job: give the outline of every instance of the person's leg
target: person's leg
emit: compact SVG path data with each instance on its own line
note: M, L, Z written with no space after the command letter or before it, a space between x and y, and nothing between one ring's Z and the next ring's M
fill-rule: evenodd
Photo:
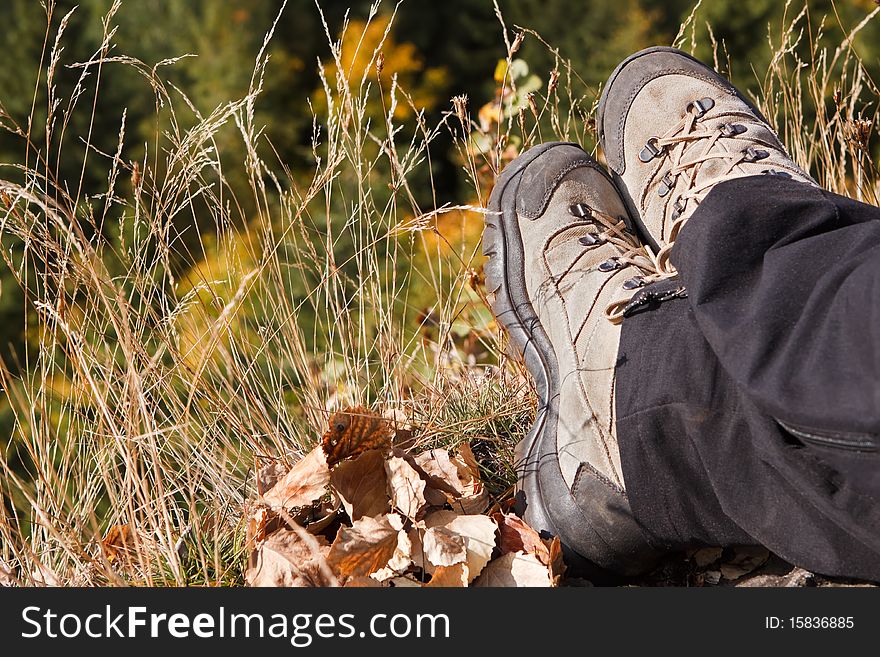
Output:
M800 438L830 447L872 453L880 448L880 209L795 182L768 176L738 179L719 185L706 199L678 237L671 256L689 293L697 324L726 370L755 403Z
M661 284L667 287L684 283L690 296L631 314L624 322L618 371L618 432L625 480L634 514L660 545L761 543L793 563L826 574L880 580L880 454L876 435L880 429L880 368L876 356L880 327L874 320L880 265L880 210L798 183L765 176L730 181L718 186L703 202L678 238L672 256L682 279ZM742 199L762 199L760 205Z
M688 289L688 301L672 300L649 312L634 312L624 322L618 378L618 420L624 476L635 516L665 543L758 541L800 565L825 573L880 578L880 467L877 436L880 431L880 330L875 320L880 261L880 227L876 210L824 192L790 157L759 111L726 79L685 53L671 48L651 48L627 58L611 75L600 101L597 120L601 145L642 237L679 270L680 282ZM734 524L718 519L719 508Z

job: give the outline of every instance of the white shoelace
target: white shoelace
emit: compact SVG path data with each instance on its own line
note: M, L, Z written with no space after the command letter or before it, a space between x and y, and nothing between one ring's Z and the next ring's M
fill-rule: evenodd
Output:
M681 175L686 175L686 191L680 194L673 205L673 215L668 238L656 255L658 270L666 279L678 274L669 261L669 255L676 238L692 212L684 217L683 213L689 201L694 201L698 205L716 184L741 177L744 172L735 172L739 165L758 161L769 156L769 152L753 146L741 151L728 151L721 140L746 132L740 125L725 123L712 130L698 128L698 122L715 103L711 98L704 98L689 104L682 119L663 135L649 140L640 156L646 163L657 157L669 158L671 166L660 182L671 193ZM696 185L696 180L702 165L711 160L727 160L727 166L717 175ZM686 154L700 141L706 142L701 152L695 156L685 158ZM747 120L753 117L742 117Z

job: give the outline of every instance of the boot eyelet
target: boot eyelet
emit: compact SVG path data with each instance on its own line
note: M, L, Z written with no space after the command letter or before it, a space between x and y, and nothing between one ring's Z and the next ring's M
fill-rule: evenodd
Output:
M761 173L765 175L768 175L776 177L788 179L792 179L792 175L788 172L772 169L764 169Z
M574 216L581 219L588 218L592 216L592 208L588 205L584 203L577 203L569 206L569 213Z
M659 138L655 136L648 139L644 147L640 153L639 158L642 163L647 163L656 158L661 156L666 152L666 148L658 146Z
M753 163L769 157L770 153L766 150L758 149L754 147L750 147L741 152L745 156L744 161L746 162Z
M674 187L675 183L675 178L671 174L671 172L667 172L663 177L660 185L657 191L659 197L663 198L667 196L671 192Z
M716 105L714 99L705 96L704 98L690 102L686 107L686 111L693 113L697 119L701 118Z
M673 210L672 217L673 220L678 219L683 213L686 208L687 200L679 196L673 204L672 206Z
M724 137L731 138L744 133L747 131L747 127L743 125L739 124L724 124L719 126L719 130Z
M602 244L606 241L603 238L595 234L589 233L583 236L578 239L579 243L585 246L593 246Z
M627 280L623 284L623 289L628 290L632 290L640 288L644 286L645 282L644 278L640 276L636 276Z
M614 258L605 261L598 265L598 270L601 272L610 272L619 269L621 266L619 262Z

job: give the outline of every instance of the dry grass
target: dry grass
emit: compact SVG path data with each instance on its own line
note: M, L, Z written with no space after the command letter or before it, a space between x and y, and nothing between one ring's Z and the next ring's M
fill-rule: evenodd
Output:
M320 435L329 411L353 403L404 411L416 426L420 442L444 445L472 439L493 492L500 497L512 486L511 450L530 422L535 398L521 366L506 357L504 337L492 321L481 284L477 241L480 213L498 169L524 148L550 138L594 143L590 116L597 96L561 56L539 90L519 95L513 62L522 39L541 36L502 25L510 66L499 91L494 119L475 120L465 98L456 101L438 125L429 126L414 105L405 131L394 116L397 103L412 104L404 88L382 88L375 74L380 50L360 54L370 60L362 77L348 78L336 35L327 34L336 74L324 76L326 107L314 116L314 170L305 179L276 160L253 116L268 59L258 52L249 94L204 116L161 76L164 69L111 53L115 4L104 21L104 45L90 61L80 63L80 89L99 87L104 66L136 67L156 96L158 128L142 162L127 161L123 107L116 154L89 149L81 168L106 168L107 192L86 197L80 180L57 180L55 163L67 156L65 128L71 113L95 111L71 98L56 98L53 78L62 61L65 21L47 39L44 76L51 109L42 143L33 143L29 125L2 113L0 121L21 139L23 184L1 182L0 222L6 266L17 275L35 320L33 357L2 370L3 391L16 425L0 456L0 487L5 503L0 522L0 576L24 585L240 584L244 555L241 509L253 490L253 466L258 459L293 461ZM823 46L822 30L800 13L769 43L775 54L757 102L780 130L795 157L829 189L878 203L877 175L867 146L877 118L877 90L849 45ZM446 204L435 196L426 208L411 185L417 176L430 180L432 146L442 133L451 131L474 196L467 205ZM214 224L198 239L199 267L183 269L178 262L185 236L174 232L176 216ZM101 551L100 540L113 524L133 528L132 549L122 557ZM216 145L218 131L235 129L248 154L244 161L227 161ZM228 182L232 171L249 181L247 203ZM809 39L810 61L803 62L795 46ZM369 112L381 105L379 122Z

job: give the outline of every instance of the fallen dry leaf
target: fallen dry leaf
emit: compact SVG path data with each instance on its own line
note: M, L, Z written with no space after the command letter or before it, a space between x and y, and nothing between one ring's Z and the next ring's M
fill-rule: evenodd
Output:
M397 575L403 574L408 568L412 562L413 549L413 545L407 533L402 531L398 535L398 543L393 555L386 566L369 575L378 581L383 582L392 578Z
M354 522L351 527L341 527L331 547L328 557L328 562L340 578L344 580L356 576L369 576L387 566L396 555L402 534L404 542L409 543L406 533L401 531L403 526L403 520L398 514L387 514L376 518L364 517Z
M559 585L566 571L560 539L558 537L554 537L548 541L546 539L544 544L548 544L549 558L547 565L551 580L551 585L555 587Z
M370 449L390 449L393 432L389 421L364 407L359 406L339 411L330 417L328 430L322 436L321 445L325 453L328 465L332 467L344 459L355 457Z
M474 583L474 587L550 587L552 583L547 566L541 563L534 554L514 553L507 553L489 563Z
M445 567L465 562L467 557L467 548L466 539L461 535L447 526L436 526L427 529L422 537L422 553L425 559L432 565L436 567Z
M288 468L279 462L275 461L268 464L258 469L256 477L257 491L257 495L263 495L270 490L277 484L278 480L288 472Z
M376 516L386 513L389 509L388 481L386 476L383 453L379 450L368 450L355 459L341 462L333 470L330 477L330 484L339 496L349 518L354 521L366 516Z
M720 571L714 570L710 570L703 573L703 578L705 583L709 585L716 585L720 582L722 575Z
M270 516L269 511L265 508L258 508L249 516L246 528L246 546L252 548L258 543L266 538L266 529Z
M310 504L324 495L326 488L330 481L330 473L322 447L318 446L294 465L292 469L277 482L275 486L262 496L262 500L273 509L286 509L305 506Z
M121 524L111 526L102 540L100 546L103 553L106 559L111 562L124 556L135 548L135 541L133 532L129 524Z
M11 587L17 585L17 580L14 569L4 561L0 560L0 587Z
M459 449L459 454L452 456L444 449L431 449L415 457L416 465L422 470L429 485L427 490L435 489L445 496L445 501L462 514L476 514L484 512L490 504L488 491L480 479L478 467L468 444L464 442ZM432 505L439 505L436 493L426 491L426 496Z
M425 524L428 529L435 527L444 527L461 536L465 539L466 554L469 582L476 578L490 560L495 546L497 525L490 517L478 515L461 515L453 511L437 511L425 517Z
M815 585L815 574L800 568L794 567L789 573L780 575L765 574L742 578L734 585L737 587L774 587L797 588Z
M349 579L344 583L344 588L382 588L384 584L371 577L357 576Z
M524 521L516 515L497 513L492 516L499 526L499 546L503 554L520 552L536 556L540 562L548 568L552 585L556 586L561 580L566 568L563 559L561 544L558 537L550 539L544 539Z
M459 466L460 478L464 481L471 479L480 479L480 474L479 465L468 442L462 442L457 449L457 455L460 459L461 465Z
M468 583L468 574L467 565L463 563L457 563L452 565L438 567L434 572L430 580L424 587L442 587L446 588L453 587L458 588L467 587Z
M432 449L415 456L415 463L422 471L431 487L441 492L446 496L457 496L460 492L460 481L458 477L458 469L451 460L446 449Z
M458 498L449 502L453 508L467 514L476 514L485 512L490 503L488 491L481 480L479 467L468 442L459 445L457 452L452 461L457 467L460 484Z
M734 555L733 559L726 563L722 563L720 567L722 576L727 580L734 581L755 570L768 561L769 557L769 551L763 547L753 546L743 546L734 548Z
M302 509L295 518L296 523L304 527L310 534L319 534L337 519L341 503L337 495L334 493L329 500L314 503L310 506Z
M425 482L405 459L397 457L392 457L384 463L393 507L398 510L409 519L415 520L419 512L427 503L424 495L425 487Z
M254 587L312 587L331 586L335 583L328 578L325 560L330 549L322 537L314 537L318 547L310 546L303 540L298 532L285 529L280 529L272 534L251 553L245 576L248 585Z
M550 563L550 555L548 547L537 532L525 523L522 519L515 515L498 513L492 516L499 526L499 544L502 554L520 552L535 554L545 564Z
M396 588L421 588L422 584L411 576L398 576L388 581L387 584Z

